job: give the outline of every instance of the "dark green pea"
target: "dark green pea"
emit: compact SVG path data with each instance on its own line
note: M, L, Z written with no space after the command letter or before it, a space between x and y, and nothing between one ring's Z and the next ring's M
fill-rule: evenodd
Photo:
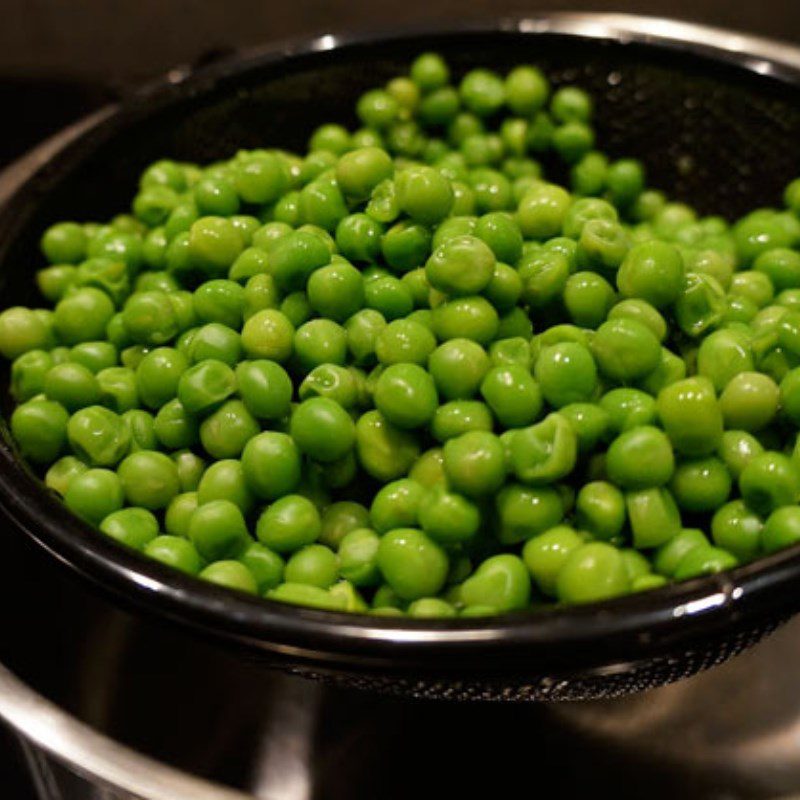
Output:
M170 401L161 408L155 417L154 430L157 438L163 447L169 450L175 450L192 447L198 443L199 439L198 423L196 417L188 412L178 398Z

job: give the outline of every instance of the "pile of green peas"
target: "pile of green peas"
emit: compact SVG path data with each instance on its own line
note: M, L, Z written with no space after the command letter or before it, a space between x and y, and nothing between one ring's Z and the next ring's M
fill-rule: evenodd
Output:
M161 160L144 170L130 211L104 223L59 222L43 232L38 287L53 310L15 307L0 313L0 353L11 362L12 432L21 453L74 513L120 544L192 576L274 600L326 609L411 617L483 616L553 604L599 601L721 571L800 542L800 178L786 188L783 208L760 209L733 223L697 212L646 186L644 169L636 159L612 160L595 148L592 98L577 86L552 87L537 67L521 65L504 76L479 68L455 80L441 56L426 52L403 75L358 99L359 130L326 123L312 134L306 156L279 150L251 150L207 167ZM566 187L544 178L550 172L569 175Z

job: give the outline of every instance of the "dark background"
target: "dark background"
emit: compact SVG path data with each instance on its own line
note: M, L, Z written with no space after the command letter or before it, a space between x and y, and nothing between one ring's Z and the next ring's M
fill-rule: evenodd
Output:
M43 136L54 131L77 116L119 95L128 87L159 74L178 64L195 63L235 49L288 37L349 29L395 29L412 24L453 24L472 19L488 19L553 10L582 10L652 14L723 26L800 42L800 0L783 0L547 0L365 0L0 0L0 107L4 121L0 130L0 164L8 161Z

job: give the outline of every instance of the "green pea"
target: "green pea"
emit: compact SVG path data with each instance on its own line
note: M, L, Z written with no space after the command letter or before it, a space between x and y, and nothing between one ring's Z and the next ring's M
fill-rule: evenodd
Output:
M292 552L317 540L321 532L321 522L318 511L312 502L306 498L295 494L289 494L273 502L260 516L257 525L257 535L260 542L278 553Z
M300 367L306 371L310 371L321 364L330 363L343 365L346 361L347 349L347 334L343 327L330 320L324 319L314 319L300 326L296 331L293 344L295 357Z
M659 394L657 401L657 409L660 420L675 449L684 455L691 456L699 456L712 453L718 445L722 436L723 428L722 412L715 397L713 386L707 378L695 377L676 382L664 388Z
M596 328L604 321L616 298L612 287L603 277L592 272L582 271L569 276L564 286L563 293L563 299L569 318L573 323L582 327ZM614 320L617 324L622 320Z
M711 534L715 545L731 553L740 561L748 561L758 555L762 542L764 523L758 515L749 509L743 501L737 500L721 505L711 519Z
M122 508L124 500L123 492L120 480L114 472L104 469L89 469L73 478L68 486L64 499L66 506L81 518L93 525L97 525L111 513Z
M143 551L146 556L165 565L190 575L196 575L200 572L202 563L199 555L194 545L185 538L168 535L160 535L146 544Z
M265 431L255 436L248 441L242 453L242 467L248 487L260 498L266 500L274 500L293 492L300 482L301 474L300 453L296 444L288 435L275 431Z
M738 562L734 555L718 548L707 546L699 546L690 550L681 560L674 574L674 579L680 581L705 575L715 574L736 567Z
M291 435L300 450L319 461L325 462L334 461L341 458L351 450L356 438L354 425L352 420L344 409L332 400L322 397L315 397L304 401L296 408L292 416L290 425Z
M719 400L719 404L726 427L756 432L761 430L770 424L778 412L780 396L779 387L772 378L759 372L745 371L733 376L723 390Z
M569 421L558 413L551 413L541 423L515 431L510 444L510 466L519 481L527 484L536 485L557 481L569 474L574 469L577 459L577 437Z
M621 491L613 484L603 481L589 482L580 488L576 498L576 517L578 525L583 529L591 533L594 538L609 541L617 539L621 533L626 519L625 499Z
M176 495L170 502L165 512L164 525L168 534L184 538L188 538L190 520L199 505L197 492L191 491Z
M265 360L243 361L236 367L235 382L242 401L250 413L258 419L273 420L281 419L288 416L293 389L291 379L283 367L273 361ZM229 381L227 374L223 385L228 385Z
M400 363L388 366L381 374L376 383L373 395L376 407L388 421L402 428L416 428L427 424L432 418L438 404L438 396L433 378L421 367L415 364Z
M245 473L244 463L234 459L223 459L212 464L205 470L197 486L197 498L200 505L219 499L226 499L236 504L245 515L249 513L253 504L253 497Z
M694 273L686 273L684 288L674 306L675 316L680 329L689 336L695 337L701 335L720 323L725 307L725 296L724 291L718 282L709 275Z
M760 547L765 553L769 554L796 544L800 541L800 510L795 506L788 506L774 510L769 516L760 532Z
M540 183L525 194L520 201L517 210L517 221L522 234L525 239L547 239L560 234L571 202L571 198L568 192L561 187L554 184Z
M493 420L491 412L486 404L476 401L459 400L443 404L436 409L430 427L431 433L438 441L443 442L471 431L491 431L493 427Z
M671 494L665 488L655 487L626 492L625 498L628 517L632 533L633 543L636 548L643 549L660 546L678 534L682 528L680 513Z
M53 365L52 355L43 350L31 350L14 359L11 369L11 392L15 400L20 403L29 400L35 396L44 392L45 377Z
M738 479L739 489L742 497L751 509L763 515L782 506L795 504L800 496L800 470L787 456L777 452L766 451L753 456L743 468Z
M236 374L226 363L213 359L207 359L200 362L182 372L178 378L176 396L187 413L206 416L218 408L236 391Z
M670 578L674 576L680 562L689 551L697 547L704 547L710 544L704 533L697 529L684 529L656 550L653 562L654 569L659 574Z
M158 521L152 513L146 509L133 507L120 509L111 513L100 522L99 529L108 536L121 544L136 550L141 551L158 536L159 527Z
M429 358L436 348L436 340L432 332L425 325L408 319L392 321L378 332L374 342L375 355L380 363L387 366L404 363L423 365L427 363Z
M224 588L251 594L257 594L257 585L254 577L244 564L230 559L218 560L204 568L199 574L200 579Z
M450 400L470 398L475 395L489 367L489 358L483 348L477 343L467 339L455 338L444 343L429 355L428 367L438 390L443 396Z
M172 303L169 297L165 292L158 290L136 293L130 297L123 308L122 317L126 331L133 341L145 345L164 345L179 332L179 323Z
M40 247L45 257L51 263L65 263L69 264L76 263L82 260L86 254L87 238L82 227L78 223L70 222L62 222L50 226L44 233L40 242Z
M590 403L572 403L559 408L559 413L567 419L575 432L578 442L578 450L580 454L591 452L610 430L610 415L603 407Z
M208 561L215 561L238 557L249 543L250 539L244 519L238 506L228 500L220 499L198 506L189 521L188 538L195 546L201 557Z
M258 424L241 401L237 400L229 400L204 419L200 426L200 439L205 450L213 457L218 459L238 457L249 440L258 434L260 429Z
M597 373L594 360L588 349L579 343L566 342L542 349L536 361L534 373L546 401L555 408L590 399L597 387Z
M163 406L156 415L154 423L154 431L158 440L163 447L172 450L187 448L194 446L199 441L199 427L196 417L188 412L179 399L174 399Z
M677 468L672 478L670 486L677 503L681 509L692 512L712 511L718 508L727 500L731 490L732 481L731 476L723 462L714 456L681 463Z
M594 602L619 596L627 593L630 589L630 583L623 558L619 550L603 542L591 542L577 547L571 551L561 567L556 580L556 595L561 602L578 603Z
M68 344L74 344L102 339L107 326L115 311L112 300L101 290L91 287L85 287L66 294L56 305L54 316L54 328L61 342ZM0 351L7 357L14 357L28 350L42 347L47 337L47 331L41 320L35 323L33 317L26 317L21 309L7 309L0 317ZM5 331L13 327L14 339Z
M53 463L48 470L45 476L45 483L48 488L58 493L63 497L66 493L67 488L73 479L87 470L88 466L78 459L72 456L64 456Z
M386 533L380 540L377 559L380 572L391 588L404 600L413 600L422 597L436 595L443 586L447 577L448 561L446 554L439 546L421 531L411 528L401 528Z
M445 442L443 466L448 483L456 491L471 497L477 497L492 494L502 486L506 473L504 448L499 438L489 431L472 430Z
M675 468L672 446L666 434L653 426L643 425L628 429L619 435L609 446L606 459L606 466L610 480L621 488L632 489L643 489L666 484L671 478Z
M355 428L356 448L360 464L368 474L380 481L387 482L401 477L407 473L419 454L419 443L414 435L393 425L377 410L365 412L358 420Z
M125 497L130 504L153 510L165 508L176 494L180 493L180 486L176 465L169 456L159 452L142 450L130 454L119 464L118 473Z
M467 296L477 294L485 289L492 280L496 262L495 255L487 244L473 236L459 236L446 241L436 249L426 263L426 275L431 286L452 296Z
M68 438L68 424L69 416L66 410L56 402L35 398L15 408L11 416L11 431L23 456L37 463L49 463L58 458Z
M519 365L509 365L502 367L494 367L487 372L481 384L481 394L501 424L507 427L522 427L529 424L538 418L543 407L542 392L540 386L527 369Z

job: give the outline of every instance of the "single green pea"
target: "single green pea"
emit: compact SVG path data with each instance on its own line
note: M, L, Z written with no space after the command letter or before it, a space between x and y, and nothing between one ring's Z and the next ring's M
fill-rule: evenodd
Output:
M199 428L197 418L188 412L179 399L175 398L163 406L156 415L154 423L154 431L158 440L163 447L170 450L176 450L193 447L199 440Z
M725 291L716 280L709 275L697 273L686 273L684 288L674 305L675 318L681 331L689 336L696 337L715 327L721 322L725 307Z
M795 425L800 424L800 368L796 367L788 372L781 381L779 389L780 393L780 404L782 413Z
M168 455L159 452L142 450L130 454L119 464L118 473L124 494L129 504L153 510L166 508L171 500L180 492L180 486L176 465Z
M342 365L346 362L347 350L347 334L344 328L336 322L326 319L314 319L300 326L295 333L293 345L295 359L298 365L305 371L309 371L322 364L329 363Z
M572 549L558 572L556 580L556 595L561 602L577 603L594 602L619 596L627 593L630 589L630 583L623 558L619 550L604 542L591 542Z
M660 546L678 534L682 528L680 513L674 499L668 490L660 487L654 487L627 492L625 497L628 518L632 532L633 543L638 549L642 549Z
M177 398L188 413L205 416L221 406L236 390L236 374L226 363L213 359L206 359L188 368L179 375L176 390Z
M581 271L569 276L563 288L563 301L570 319L574 324L588 328L597 328L606 318L616 299L612 286L601 276L593 272ZM620 319L613 322L619 323Z
M121 544L142 552L148 544L158 536L159 527L157 518L149 511L143 508L132 507L118 510L111 513L100 522L99 529L108 536Z
M593 395L597 386L597 371L593 357L587 348L577 342L566 342L550 346L542 349L536 361L534 374L545 400L553 407L558 408L573 403L589 400Z
M90 406L74 412L65 428L70 446L77 457L92 466L114 466L128 453L131 441L130 430L120 416L102 406Z
M600 405L608 415L608 429L610 433L618 434L637 427L650 425L655 422L657 414L655 398L645 392L630 388L616 388L603 395L600 400Z
M739 563L734 555L724 550L708 546L699 546L690 550L681 560L674 574L674 580L681 581L705 575L715 574L735 567Z
M222 559L208 565L199 574L200 579L224 588L251 594L257 594L257 584L255 578L246 566L238 561L229 559Z
M103 339L107 326L114 314L115 310L113 303L106 293L96 288L88 286L66 294L57 304L54 313L54 327L60 341L66 344L72 344ZM24 315L20 309L7 309L0 317L0 351L7 357L14 357L28 350L40 347L44 344L47 337L47 330L40 320L34 323L34 318ZM14 337L13 341L5 331L13 327Z
M72 478L64 497L65 505L72 511L90 524L97 525L110 514L122 508L124 501L124 496L120 480L115 472L104 469L90 469Z
M392 321L378 332L374 342L375 355L380 363L386 366L405 363L425 365L436 347L436 340L432 332L424 324L411 320L405 319Z
M176 495L170 502L165 512L164 525L168 534L184 538L188 538L190 520L199 505L197 492L191 491Z
M48 488L58 493L63 497L72 480L77 476L87 471L88 466L78 459L72 456L64 456L52 464L47 471L45 478L45 483Z
M726 502L731 490L732 481L730 473L723 462L714 456L684 462L679 464L671 480L670 487L678 505L681 509L692 512L713 511Z
M205 470L197 485L197 500L199 505L219 499L229 500L238 506L243 514L247 515L251 511L254 500L245 472L244 463L234 459L223 459L212 464Z
M74 346L70 351L70 360L83 366L96 374L102 370L116 365L118 356L116 348L109 342L84 342Z
M425 490L421 484L409 479L400 479L388 483L379 490L374 497L370 510L370 519L374 530L381 534L393 529L411 527L418 525L418 516L420 504L425 494Z
M529 368L532 366L532 357L531 348L528 339L523 336L517 336L497 340L490 345L489 352L489 364L494 367L514 364Z
M763 520L755 513L749 509L742 500L735 500L720 506L712 518L711 525L711 534L715 545L731 553L740 561L748 561L757 556L761 547L764 524Z
M622 383L632 382L642 378L655 369L659 362L661 354L661 348L658 340L649 328L637 320L625 317L606 321L600 325L590 345L591 351L601 372L610 379Z
M678 381L662 389L657 400L657 407L659 418L675 449L683 455L692 456L700 456L712 453L719 444L723 430L723 419L722 412L715 396L713 385L706 377L695 377Z
M52 356L44 350L31 350L15 358L11 368L11 382L10 391L15 400L20 403L24 402L44 392L45 377L53 366Z
M165 565L190 575L196 575L200 572L202 565L201 559L194 545L185 538L171 535L160 535L148 542L145 546L143 551L146 556Z
M559 413L567 419L575 432L578 440L578 450L581 455L591 452L606 435L610 429L610 414L605 408L591 403L571 403L559 408Z
M645 300L638 298L629 298L619 302L608 312L608 319L630 318L642 323L647 326L660 342L663 342L667 335L667 322L655 307Z
M519 202L516 218L521 232L525 239L547 239L560 234L571 202L571 198L568 192L561 187L554 184L540 183L525 194Z
M252 358L267 359L284 363L292 354L295 334L295 328L285 314L275 309L266 309L255 312L245 323L241 335L241 342L246 355Z
M11 432L23 456L37 463L50 463L56 460L67 442L69 427L68 423L69 417L67 410L57 402L34 398L16 408L11 416Z
M431 286L453 296L465 296L477 294L485 289L492 280L496 262L495 256L490 247L480 239L473 236L465 235L447 240L436 249L426 263L426 276Z
M326 546L319 544L309 544L292 554L286 563L284 573L284 579L288 582L316 586L323 589L329 588L336 580L338 576L338 562L336 554Z
M451 545L470 540L477 534L481 521L481 514L477 505L462 495L449 491L444 486L440 485L425 492L419 506L419 525L427 535L440 544Z
M96 404L100 399L100 388L97 378L87 367L75 362L67 362L52 366L44 376L42 387L47 398L62 405L69 411L73 411Z
M413 600L423 597L436 595L444 585L448 569L448 558L444 551L422 531L411 528L401 528L386 533L380 540L377 559L379 570L391 588L404 600Z
M531 581L528 569L522 559L517 556L509 554L501 554L486 559L462 585L461 596L466 606L490 606L499 612L525 609L530 601Z
M509 483L500 490L495 499L495 505L498 521L498 538L501 543L507 545L529 540L560 523L564 516L564 507L562 497L556 489L547 486L535 488Z
M407 473L419 455L420 449L417 439L413 433L398 428L392 424L376 410L365 412L357 421L355 431L356 447L359 463L368 474L384 483L401 477Z
M666 484L671 478L675 468L674 454L670 440L664 432L652 426L644 425L628 429L619 435L609 446L606 459L606 467L610 480L617 485L626 489L643 489Z
M506 427L522 427L529 424L538 418L543 407L542 390L537 382L525 367L518 365L509 365L502 367L494 367L487 372L480 386L481 394L500 423Z
M447 440L443 450L443 468L449 485L456 491L471 497L479 497L494 493L502 486L506 474L505 455L504 448L499 438L489 431L474 430Z
M82 226L74 222L62 222L50 226L44 233L40 242L40 247L46 259L53 264L61 263L70 264L78 263L85 257L87 245L87 238Z
M368 365L375 362L375 349L378 336L387 324L382 314L374 309L361 309L345 322L345 328L347 339L347 347L355 363L359 365Z
M769 554L796 544L800 541L800 510L795 506L788 506L774 510L769 516L760 532L760 546L764 553Z
M519 275L523 283L522 297L533 309L542 309L547 307L563 294L570 276L570 265L568 260L562 253L555 251L542 251L521 259L519 270Z
M595 538L607 541L615 540L621 534L626 518L625 498L621 491L613 484L603 481L595 481L583 485L576 496L576 520L581 529L586 530Z
M195 546L201 557L208 561L214 561L238 557L251 541L241 511L234 503L227 500L215 500L198 507L189 521L188 538Z
M258 423L253 417L242 402L238 400L228 400L220 407L204 419L200 425L200 440L206 451L213 457L219 459L239 457L248 441L258 434L260 430Z
M301 480L301 464L300 453L296 444L287 434L274 431L265 431L251 438L244 447L242 454L242 467L248 487L260 498L266 500L274 500L293 492Z
M300 450L318 461L327 462L338 460L347 454L354 447L356 436L355 427L352 420L345 410L334 401L323 397L315 397L304 401L295 409L291 419L290 427L291 435Z
M346 535L353 530L367 528L370 523L369 511L360 503L349 501L340 501L328 505L324 510L321 517L322 529L320 536L320 542L334 549L338 548Z
M291 380L285 369L273 361L267 360L243 361L235 368L235 383L242 401L250 413L258 419L273 420L282 419L289 414L293 389ZM230 386L230 378L226 372L221 385ZM223 378L221 369L218 377Z
M311 501L300 495L288 494L272 503L259 517L256 533L260 543L279 553L293 552L306 545L311 544L318 539L322 528L319 513Z
M760 431L772 422L778 412L780 397L779 387L771 377L758 372L744 371L733 376L720 395L719 403L726 427L754 432Z
M703 339L698 350L697 359L697 369L699 374L709 378L717 391L722 392L731 380L740 373L753 372L754 362L748 338L745 334L730 330L720 330L713 332Z
M515 432L510 443L510 466L519 481L531 485L537 485L555 482L566 476L574 469L577 459L577 437L569 421L558 413L551 413L537 424Z
M456 338L448 341L439 346L428 358L428 368L440 393L449 400L470 398L476 394L490 366L489 358L485 350L477 343L468 339Z
M433 378L418 365L409 363L389 365L381 374L377 381L373 394L375 406L388 421L402 428L416 428L427 424L431 419L438 404L438 396Z
M766 451L752 457L739 474L738 483L741 495L749 507L758 513L766 514L778 507L795 504L800 496L800 469L786 456L778 452Z
M416 461L408 474L409 478L423 486L431 487L446 481L443 464L443 452L441 448L431 448L421 455Z
M149 352L142 360L136 369L136 381L138 396L145 405L154 409L158 409L177 395L180 378L189 366L187 356L172 348L158 348Z

